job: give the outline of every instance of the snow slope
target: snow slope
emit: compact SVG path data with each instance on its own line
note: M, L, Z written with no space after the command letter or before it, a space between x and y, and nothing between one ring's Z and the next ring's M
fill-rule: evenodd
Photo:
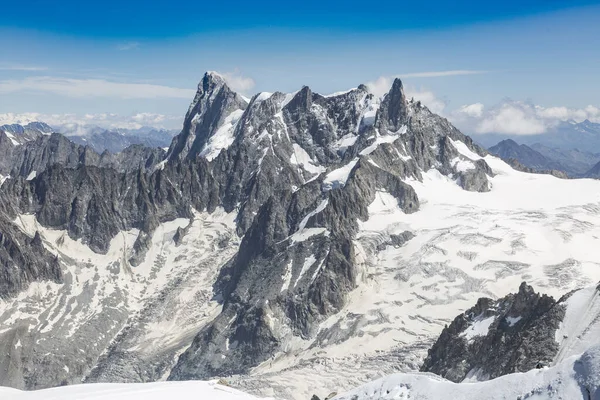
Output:
M191 381L187 382L169 382L134 384L97 384L77 385L34 391L23 391L0 387L0 399L5 400L126 400L163 400L169 398L176 398L181 400L192 399L219 400L247 400L258 399L253 396L219 384L215 382Z
M560 349L554 361L555 363L559 363L567 357L581 352L590 346L600 341L600 298L598 289L594 286L577 291L570 296L566 301L566 310L565 317L555 335L556 341L560 344Z
M473 400L528 399L542 399L595 400L600 399L600 347L593 347L581 356L575 356L552 368L535 370L524 373L510 374L487 382L457 384L443 379L431 374L397 374L380 379L333 398L337 400L394 400L409 399L432 400L452 399Z

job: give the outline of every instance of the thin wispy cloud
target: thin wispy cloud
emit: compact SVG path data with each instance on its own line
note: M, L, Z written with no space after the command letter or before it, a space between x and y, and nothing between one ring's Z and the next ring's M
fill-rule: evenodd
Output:
M192 99L195 93L195 90L143 83L127 83L110 81L102 79L81 79L65 78L46 76L37 76L16 80L6 80L0 81L0 93L4 94L22 92L31 92L50 93L63 96L79 98L95 97L119 98L124 99L142 99L175 98Z
M423 78L442 77L457 76L470 75L485 74L491 71L479 70L449 70L447 71L436 71L422 72L410 73L398 75L398 77L403 78Z
M30 72L41 71L45 71L49 68L42 66L19 65L15 64L0 64L0 70L5 71L26 71Z
M126 51L136 49L140 47L140 43L135 41L130 41L132 42L127 42L119 44L116 48L120 51Z

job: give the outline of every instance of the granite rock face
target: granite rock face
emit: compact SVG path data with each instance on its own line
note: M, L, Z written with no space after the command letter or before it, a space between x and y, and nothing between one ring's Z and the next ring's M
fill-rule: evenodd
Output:
M532 287L522 282L518 292L497 300L481 297L476 305L454 319L452 323L443 330L437 341L430 350L421 370L425 372L432 372L452 381L460 382L466 379L485 380L516 372L522 372L551 365L559 349L559 345L555 339L555 333L564 319L566 307L561 301L556 301L551 297L534 292Z
M27 287L30 282L37 281L51 281L61 283L63 278L58 259L44 248L41 238L38 233L31 239L10 222L0 217L0 299L4 299L15 295Z
M48 125L42 122L32 122L25 125L13 124L1 125L0 130L6 133L10 138L14 144L23 144L29 141L36 140L44 135L48 135L56 131Z

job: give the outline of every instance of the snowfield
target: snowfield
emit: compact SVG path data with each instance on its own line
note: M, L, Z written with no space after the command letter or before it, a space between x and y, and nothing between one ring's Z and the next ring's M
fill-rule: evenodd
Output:
M551 368L507 375L487 382L455 384L431 374L398 374L386 377L345 393L334 398L334 400L398 400L409 399L432 400L452 399L469 400L533 399L596 400L600 399L600 347L593 347L581 356L575 356L556 366Z
M34 391L23 391L0 387L0 399L5 400L159 400L172 399L185 400L189 399L208 400L256 400L256 397L219 384L215 382L190 381L188 382L168 382L133 384L97 384L77 385Z

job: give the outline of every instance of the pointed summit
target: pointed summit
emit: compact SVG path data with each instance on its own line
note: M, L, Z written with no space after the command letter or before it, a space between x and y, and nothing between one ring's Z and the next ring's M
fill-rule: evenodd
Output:
M225 79L222 75L217 72L213 71L207 71L204 76L198 87L198 89L202 88L205 92L213 88L224 86L227 86Z
M312 93L311 89L307 86L303 86L301 90L296 93L292 99L286 106L290 110L305 111L311 108L312 102Z
M202 151L209 140L222 125L227 117L235 111L247 109L248 104L240 95L230 89L223 76L213 71L208 71L198 85L198 89L195 97L190 106L185 119L182 132L174 138L167 156L170 160L188 158L194 158Z
M397 131L408 122L408 106L402 82L398 77L394 81L390 90L383 99L379 110L375 124L381 131L386 130L393 132Z

